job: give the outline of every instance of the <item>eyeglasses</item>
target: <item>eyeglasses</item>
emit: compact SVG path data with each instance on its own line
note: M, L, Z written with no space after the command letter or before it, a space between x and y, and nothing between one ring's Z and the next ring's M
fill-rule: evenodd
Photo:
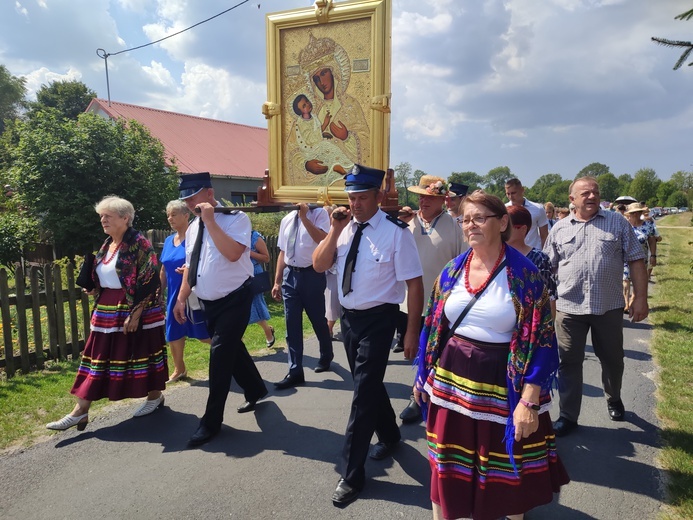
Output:
M486 223L487 219L492 218L500 218L500 215L488 215L486 216L478 216L471 218L465 218L461 221L463 226L468 226L472 223L477 226L481 226Z

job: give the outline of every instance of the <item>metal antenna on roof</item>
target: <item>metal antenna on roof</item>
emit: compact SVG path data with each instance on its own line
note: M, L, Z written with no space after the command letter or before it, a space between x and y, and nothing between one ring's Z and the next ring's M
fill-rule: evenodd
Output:
M108 106L111 107L110 90L109 78L108 69L108 57L111 55L103 49L100 48L96 50L96 53L100 58L104 59L105 65L106 78L107 86L107 92Z

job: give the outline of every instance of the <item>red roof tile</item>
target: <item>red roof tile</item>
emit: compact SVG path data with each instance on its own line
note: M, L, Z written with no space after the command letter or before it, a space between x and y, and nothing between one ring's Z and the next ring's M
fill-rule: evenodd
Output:
M262 178L268 165L268 129L215 120L111 101L110 108L106 100L94 98L86 110L115 119L135 120L147 127L153 136L161 141L165 149L167 160L173 157L180 173L190 173L208 171L214 176L221 176L243 178Z

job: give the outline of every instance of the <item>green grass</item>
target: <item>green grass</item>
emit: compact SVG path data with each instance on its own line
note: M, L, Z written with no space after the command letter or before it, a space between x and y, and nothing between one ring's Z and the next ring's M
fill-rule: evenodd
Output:
M74 380L78 364L78 361L48 361L44 370L23 374L19 372L9 380L0 372L0 431L0 449L17 446L27 446L49 433L45 428L45 423L58 419L71 410L74 404L74 398L69 392ZM195 340L186 341L185 357L186 367L190 376L196 379L206 379L209 359L209 347L205 344ZM267 295L271 318L269 322L274 328L277 341L272 350L285 348L285 324L282 304L275 302ZM249 325L244 338L247 348L254 355L261 355L267 352L264 333L258 325ZM106 400L93 403L90 414L97 415L102 408L114 405ZM313 333L309 320L304 315L304 335L309 335ZM173 372L173 363L169 356L169 371ZM177 382L172 385L188 384L184 382Z
M663 240L658 246L658 264L654 270L656 282L650 303L651 307L650 318L654 324L653 349L656 362L660 368L657 411L662 427L662 438L664 446L659 460L668 473L668 507L661 517L673 519L693 518L693 340L693 277L690 270L693 247L693 230L690 213L665 217L657 222ZM679 226L667 230L667 226Z

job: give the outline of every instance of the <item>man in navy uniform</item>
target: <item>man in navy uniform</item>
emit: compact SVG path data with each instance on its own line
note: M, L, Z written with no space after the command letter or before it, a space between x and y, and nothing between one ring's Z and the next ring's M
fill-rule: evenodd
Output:
M275 300L284 302L287 344L289 356L289 369L284 379L273 384L279 390L290 388L304 383L303 360L303 313L304 309L312 325L319 342L320 358L314 370L317 374L329 370L333 355L332 339L327 324L324 293L326 289L326 274L314 271L312 264L312 255L319 242L325 238L330 224L329 215L324 208L309 209L307 204L302 203L297 210L292 211L281 220L278 242L280 253L278 258L272 295Z
M190 210L198 212L200 216L192 222L186 233L186 263L181 287L174 310L175 319L182 324L186 319L186 300L192 291L199 298L211 339L209 370L209 395L204 415L197 430L187 443L190 448L207 442L220 431L231 379L235 379L244 392L246 402L237 409L239 413L252 411L257 401L267 394L266 387L242 340L249 320L252 297L250 283L254 272L250 257L251 224L247 214L240 212L233 214L214 213L214 208L220 204L215 199L209 172L181 175L179 187L180 199L184 200Z
M411 360L417 353L423 297L422 269L413 236L407 225L379 209L384 196L381 187L385 172L356 164L345 179L350 208L337 208L333 213L331 226L327 236L318 246L313 255L313 265L316 271L324 272L336 262L339 286L339 298L342 308L341 325L346 353L354 383L353 398L340 465L341 477L331 500L338 507L355 500L365 483L365 465L373 432L378 436L378 442L369 453L377 461L388 457L397 446L401 438L394 411L383 382L400 302L404 301L406 288L409 313L409 321L404 343L406 357Z

